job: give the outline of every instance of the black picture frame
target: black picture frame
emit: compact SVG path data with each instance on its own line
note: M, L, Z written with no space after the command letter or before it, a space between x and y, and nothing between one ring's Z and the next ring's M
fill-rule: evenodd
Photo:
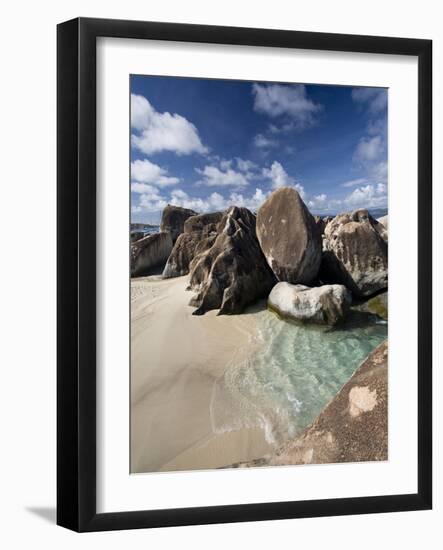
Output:
M57 232L57 303L57 524L79 532L296 518L430 509L432 505L432 177L432 44L431 40L366 36L149 22L80 18L58 24L57 99ZM418 490L416 494L234 505L158 510L146 510L111 513L96 513L96 251L96 41L98 37L126 38L351 52L406 55L418 57L418 370Z

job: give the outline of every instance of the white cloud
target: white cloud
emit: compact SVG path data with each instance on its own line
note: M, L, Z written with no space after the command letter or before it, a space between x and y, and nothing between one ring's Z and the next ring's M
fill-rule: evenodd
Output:
M238 157L234 160L236 160L237 166L240 171L243 172L249 173L257 168L257 165L253 162L249 160L245 160L241 158Z
M290 117L295 128L300 129L306 128L313 125L316 121L315 115L322 109L322 105L314 103L307 95L305 85L287 85L273 84L269 85L253 84L252 89L254 97L254 109L258 112L264 113L273 118L285 115Z
M295 181L293 177L289 176L288 174L280 163L276 161L274 161L269 169L265 167L262 172L263 176L271 180L271 185L273 189L285 186L291 186L295 188L303 199L305 196L305 192L303 186Z
M229 167L225 164L226 169L220 169L215 166L205 166L203 170L197 169L196 170L203 178L196 183L199 185L203 185L211 187L217 186L224 187L228 186L239 187L243 187L249 185L248 177L246 174L236 171Z
M174 205L192 209L198 212L206 212L224 210L226 207L226 202L222 195L216 192L211 193L208 197L204 199L199 197L192 197L182 190L174 190L171 194L169 202Z
M241 207L245 207L253 211L257 210L270 193L263 192L262 188L256 188L252 195L245 195L241 193L234 192L225 198L219 192L214 192L205 198L191 196L182 189L175 189L171 191L169 195L162 194L154 189L149 192L140 195L139 204L132 206L132 212L137 213L160 212L168 204L179 206L192 209L198 212L206 212L223 211L234 205Z
M354 154L354 159L358 162L363 165L376 161L384 152L384 146L383 141L380 135L377 135L372 137L363 137L357 146L356 150Z
M261 188L256 188L255 193L251 196L245 196L241 194L235 193L231 194L227 203L229 203L228 206L234 205L247 208L255 212L269 195L270 193L263 192Z
M134 207L138 208L137 212L156 212L162 210L168 204L164 197L160 194L158 190L151 188L151 190L141 194L139 200L139 204Z
M132 182L131 185L131 191L134 193L140 194L144 194L157 193L158 192L156 188L150 185L143 183L136 182Z
M356 179L347 181L341 184L341 187L352 187L365 184L366 182L367 184L367 178L358 178Z
M386 161L380 161L372 166L371 168L371 172L370 172L373 179L386 183L387 182L388 174L388 165Z
M230 158L230 160L229 160L224 159L220 160L219 164L222 170L229 170L232 166L232 162L233 162Z
M312 199L308 200L307 204L309 208L318 209L324 208L326 204L327 199L327 195L323 193L313 197Z
M362 105L366 105L370 113L375 114L379 113L385 110L387 106L387 99L388 97L387 90L378 88L373 88L364 87L360 88L353 88L351 93L353 101Z
M172 114L168 112L161 113L156 111L145 97L139 95L131 94L131 127L138 132L131 135L131 142L133 146L148 155L162 151L172 151L179 155L187 155L195 152L203 154L207 153L207 149L202 143L197 128L185 118L178 114Z
M254 145L259 148L265 149L266 148L276 147L278 144L276 140L265 137L263 134L257 134L254 139Z
M159 187L173 185L179 183L180 178L168 176L166 170L146 159L142 160L137 160L131 163L131 179L137 182L155 185Z
M387 190L386 185L382 184L373 185L369 184L367 185L356 189L343 200L345 204L353 208L360 208L383 207L387 205Z

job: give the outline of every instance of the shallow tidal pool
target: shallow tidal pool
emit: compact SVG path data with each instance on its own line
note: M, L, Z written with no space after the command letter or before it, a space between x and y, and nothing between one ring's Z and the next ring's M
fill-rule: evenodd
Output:
M228 366L224 374L215 384L211 402L211 419L214 432L218 433L246 428L261 428L270 444L276 446L297 435L312 422L325 406L346 382L368 354L387 338L388 326L386 322L373 315L356 312L352 313L345 324L335 328L300 325L283 320L263 307L256 318L257 322L256 335L251 343L252 354L246 354L241 349Z

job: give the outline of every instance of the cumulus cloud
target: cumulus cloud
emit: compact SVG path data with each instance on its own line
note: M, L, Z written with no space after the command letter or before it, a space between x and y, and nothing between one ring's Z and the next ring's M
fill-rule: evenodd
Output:
M317 209L321 209L325 207L327 203L327 195L323 193L316 196L308 200L307 204L310 208Z
M131 192L138 194L158 193L157 189L154 187L150 185L143 183L136 182L132 182L131 185Z
M341 184L341 187L353 187L367 183L367 178L359 178L351 180L345 182Z
M278 145L278 142L275 140L267 137L262 134L257 134L254 138L254 145L259 148L264 149L275 147Z
M376 185L369 184L365 186L356 189L344 199L344 203L351 208L364 208L385 207L387 204L387 189L385 184L380 183Z
M156 212L162 210L168 204L164 197L155 188L140 195L139 201L138 205L135 205L135 208L138 208L137 212Z
M250 173L251 172L257 168L257 165L253 162L249 160L245 160L241 158L238 157L235 159L237 164L238 169L242 172Z
M258 112L263 113L273 118L276 118L284 115L291 118L293 128L302 129L312 126L316 121L316 116L323 107L308 97L305 86L300 84L288 85L275 84L265 85L255 83L252 87L252 91L254 98L254 109ZM279 130L274 124L274 130Z
M291 186L295 188L300 194L302 198L305 196L305 192L303 186L295 181L293 177L290 176L279 162L274 161L270 168L264 168L262 172L263 176L271 181L271 185L273 189L285 186Z
M161 113L157 111L144 96L131 94L131 126L135 131L130 138L133 146L142 152L149 155L163 151L172 151L179 155L187 155L193 153L207 154L208 150L202 143L196 127L184 117L176 113L172 114L168 112Z
M351 93L353 101L367 108L371 114L377 114L385 110L387 106L387 102L388 94L386 89L378 88L359 87L357 88L353 88Z
M223 197L220 193L214 192L204 198L191 196L182 189L174 189L168 195L159 193L155 190L140 195L139 204L132 206L132 213L155 212L159 212L168 204L179 206L192 209L198 212L205 212L222 211L234 205L247 208L251 210L256 211L260 206L269 194L265 192L260 188L256 188L253 194L246 195L241 193L233 192L227 197Z
M199 185L204 185L210 187L218 186L223 187L229 186L236 187L243 187L249 185L248 175L230 168L230 164L222 163L220 168L210 165L205 166L204 169L195 169L202 177L197 183Z
M172 185L179 183L180 179L176 177L169 176L166 170L146 159L142 160L136 160L131 163L131 179L137 182L148 184L152 184L160 187Z
M386 161L382 161L375 163L371 168L371 175L374 180L378 180L382 182L387 182L388 174L388 165Z
M384 146L383 141L380 135L378 135L371 137L363 137L359 142L355 151L354 156L354 160L363 165L376 161L384 152Z

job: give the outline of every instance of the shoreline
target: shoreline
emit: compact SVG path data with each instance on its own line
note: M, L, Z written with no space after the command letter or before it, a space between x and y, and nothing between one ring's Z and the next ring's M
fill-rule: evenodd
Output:
M187 304L193 294L186 291L188 276L162 280L158 275L131 279L131 473L168 470L203 469L222 467L239 461L252 460L272 451L272 447L266 440L263 430L257 427L223 432L214 432L210 405L215 385L230 364L240 361L253 353L256 330L257 307L240 315L218 316L216 311L210 311L203 317L192 315L193 308ZM155 363L150 361L151 356L156 358Z

